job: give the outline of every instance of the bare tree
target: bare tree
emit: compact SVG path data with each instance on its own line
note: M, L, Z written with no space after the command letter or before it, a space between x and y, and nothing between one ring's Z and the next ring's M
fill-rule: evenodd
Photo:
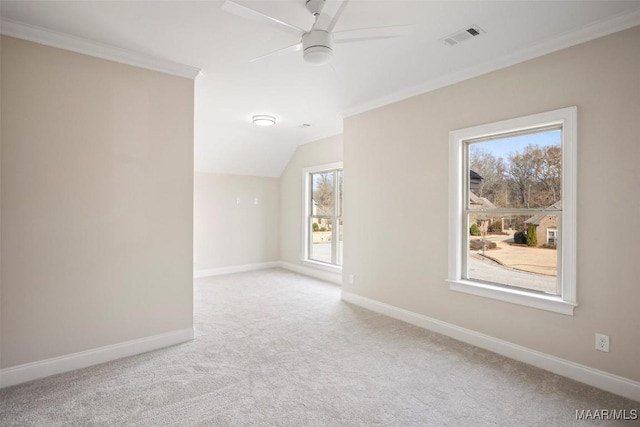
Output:
M540 190L538 194L541 198L540 202L547 206L549 206L561 199L561 178L562 174L561 167L561 148L558 146L548 146L540 149L542 156L538 159L535 172L536 180L540 186Z
M532 204L531 196L535 183L535 171L538 154L535 150L540 150L535 146L530 144L526 146L522 153L516 152L509 155L509 164L507 169L507 173L511 184L511 189L516 197L514 201L515 207L519 207L530 208Z
M507 170L512 193L516 196L516 207L547 207L561 199L561 148L557 146L549 146L541 147L537 145L527 145L522 152L512 153L509 157L509 164Z
M486 198L497 206L505 207L507 202L505 187L506 183L505 179L506 167L503 158L497 158L492 154L480 148L473 147L470 151L470 169L478 173L483 178L477 191L477 196Z
M321 173L313 174L313 201L317 207L319 215L325 215L329 216L333 215L334 197L334 193L333 172Z

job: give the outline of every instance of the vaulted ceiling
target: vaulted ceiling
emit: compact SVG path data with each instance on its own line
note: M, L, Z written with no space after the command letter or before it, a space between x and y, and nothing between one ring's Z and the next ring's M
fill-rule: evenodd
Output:
M26 24L202 69L195 83L195 167L197 171L265 176L279 176L298 145L342 132L343 117L614 32L640 24L640 1L453 1L349 0L334 31L383 26L413 24L415 29L409 37L335 45L332 65L316 66L304 63L301 52L284 52L251 62L255 58L298 42L295 36L274 27L247 20L223 10L221 1L8 1L0 2L0 15L5 20ZM313 18L304 7L304 0L236 1L241 4L306 30L312 26ZM442 38L472 25L480 27L485 33L452 47L442 42ZM250 120L254 114L268 114L277 117L277 126L257 128Z

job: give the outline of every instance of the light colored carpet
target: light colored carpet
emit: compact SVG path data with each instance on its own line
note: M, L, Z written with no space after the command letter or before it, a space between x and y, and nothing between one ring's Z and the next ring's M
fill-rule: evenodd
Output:
M638 409L639 404L500 356L342 302L338 287L278 269L195 280L195 324L198 338L189 343L0 390L0 425L5 426L187 426L191 425L240 426L558 426L610 425L614 422L575 421L576 409Z

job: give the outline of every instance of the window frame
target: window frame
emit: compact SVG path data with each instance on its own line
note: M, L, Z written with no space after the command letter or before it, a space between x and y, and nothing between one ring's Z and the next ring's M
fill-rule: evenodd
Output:
M456 130L449 132L449 230L448 281L450 290L517 304L572 316L577 303L576 290L577 178L577 107L573 106L556 110ZM467 141L494 137L510 133L530 131L559 124L562 128L561 150L562 154L562 209L558 219L558 228L561 232L561 241L558 247L558 262L559 296L552 295L463 278L463 269L466 265L465 245L462 240L469 237L465 226L467 222L465 197L467 193L468 177L464 176L467 170L466 147Z
M315 173L329 172L340 170L344 173L343 162L335 162L333 163L325 164L303 168L303 193L302 197L303 207L301 260L303 264L309 266L336 273L342 273L342 265L320 261L310 258L311 230L311 224L310 220L312 216L311 208L312 198L312 188L311 175ZM340 215L342 208L339 196L336 196L334 207L335 226L332 227L332 261L338 259L339 229L339 223L342 219L344 215ZM338 194L339 181L336 174L334 181L334 194Z

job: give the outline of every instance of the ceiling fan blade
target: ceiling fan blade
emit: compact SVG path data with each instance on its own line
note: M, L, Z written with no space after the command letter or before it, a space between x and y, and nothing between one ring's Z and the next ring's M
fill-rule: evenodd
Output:
M228 12L252 21L270 26L289 33L300 38L305 32L304 30L289 24L242 5L230 0L226 0L222 5L222 9Z
M333 33L334 43L345 43L371 40L406 37L412 34L415 28L415 25L398 25L394 26L367 28L362 29L350 30Z
M300 51L302 48L302 43L298 43L293 45L292 45L266 54L252 59L248 62L253 62L258 61L267 57L277 54L289 51Z
M326 0L325 4L320 15L318 16L314 25L312 29L318 29L327 31L331 33L349 0Z

